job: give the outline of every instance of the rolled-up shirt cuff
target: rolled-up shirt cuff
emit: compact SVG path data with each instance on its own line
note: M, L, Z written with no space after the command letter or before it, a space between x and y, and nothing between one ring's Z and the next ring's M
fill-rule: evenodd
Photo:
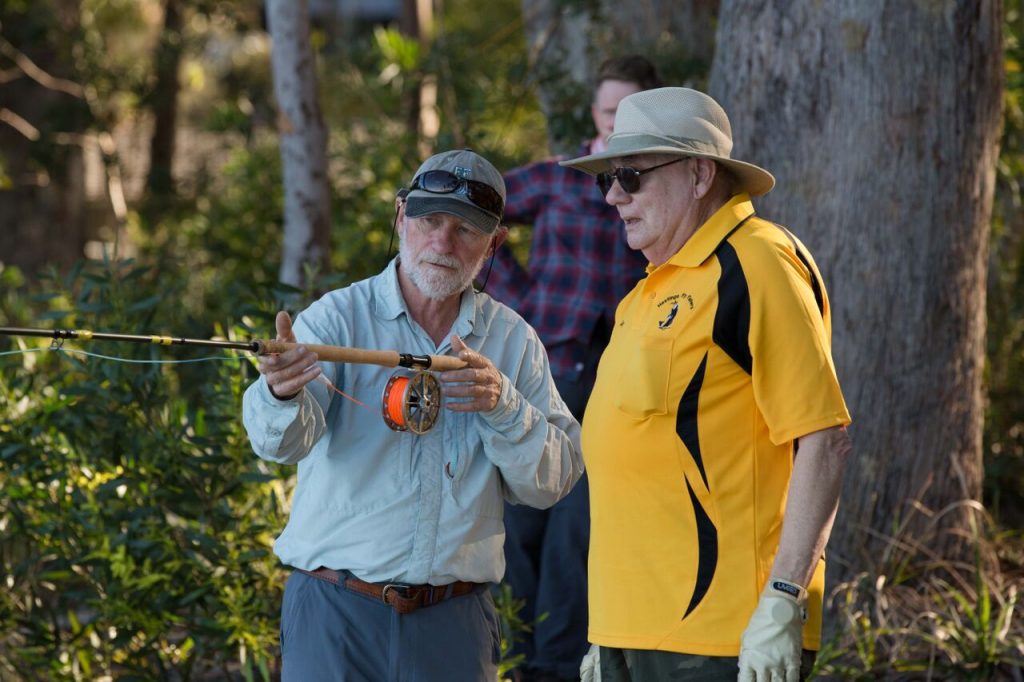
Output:
M301 406L302 390L291 400L280 400L272 394L265 378L261 377L253 394L253 400L249 406L255 419L251 423L259 424L258 433L249 433L255 451L261 456L276 459L285 431L295 420Z
M499 431L505 431L510 427L521 422L519 415L524 399L519 391L515 389L511 381L502 372L502 388L496 406L492 410L481 413L483 418L491 427Z

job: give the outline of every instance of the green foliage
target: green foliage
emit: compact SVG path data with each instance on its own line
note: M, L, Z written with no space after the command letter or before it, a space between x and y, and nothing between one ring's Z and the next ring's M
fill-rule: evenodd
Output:
M851 680L934 680L977 681L1017 679L1024 669L1024 626L1019 590L1024 574L1020 553L1024 546L1024 535L997 535L990 521L968 538L974 550L974 563L958 563L939 557L930 550L938 537L892 537L877 566L834 589L832 601L843 622L840 634L822 647L814 673Z
M0 423L0 552L6 584L0 594L0 677L19 676L32 679L198 679L214 670L218 677L234 671L268 680L274 664L278 606L284 581L269 544L282 526L288 491L284 475L253 457L237 413L242 391L255 372L242 357L191 365L126 364L73 353L70 341L62 352L19 339L0 338L0 352L20 349L38 352L0 356L0 403L5 413ZM128 261L119 263L86 262L65 277L53 278L36 298L35 319L3 300L4 321L95 329L148 330L172 328L185 335L234 334L232 325L217 330L191 325L173 297L165 297L167 271L158 278L150 267ZM141 360L169 359L170 352L149 346L97 344L80 350ZM196 352L181 349L174 359L196 358ZM16 271L3 271L4 279L16 285Z
M284 581L269 544L284 524L292 471L266 466L252 455L237 415L242 391L255 374L244 360L174 365L124 364L71 352L72 348L139 360L195 358L197 351L116 344L67 344L64 352L44 350L47 344L0 339L0 352L21 349L35 352L0 356L0 542L5 590L0 593L0 678L73 679L270 679L276 668L277 615ZM14 268L0 269L0 323L162 333L197 337L266 335L282 302L297 293L277 284L282 210L280 162L275 136L266 129L269 91L266 54L256 51L203 77L189 61L183 68L194 88L183 91L184 117L238 141L216 172L203 170L156 223L144 224L132 213L127 230L138 260L82 263L69 273L26 279ZM395 191L406 183L423 156L409 125L410 95L442 61L450 65L480 34L438 41L426 52L393 31L355 39L348 49L321 53L322 108L329 123L335 276L320 279L301 297L378 272L387 255ZM511 108L498 105L509 79L524 71L504 68L500 58L483 70L463 60L449 82L441 81L442 146L470 140L482 153L522 154L520 117L533 110L535 139L543 139L543 126L528 98ZM100 113L116 117L115 102L131 106L145 86L131 70L114 69L102 77L99 88L113 99ZM89 37L86 67L103 69L101 57L114 35ZM508 46L522 36L512 32L492 44L496 54L522 55ZM214 73L221 90L212 108L199 106ZM88 30L114 20L101 2ZM509 628L516 627L516 606L498 600ZM508 17L519 11L513 2L502 7ZM482 114L489 105L502 113Z
M1005 7L1005 59L1006 87L1004 99L1004 131L998 169L989 269L987 324L987 382L988 406L985 425L986 501L1000 520L1011 526L1024 526L1024 385L1019 378L1024 375L1024 262L1024 198L1019 179L1024 176L1024 8L1019 0L1007 0Z
M501 655L501 663L499 667L499 679L505 679L506 674L510 672L523 661L523 655L510 656L511 650L515 643L520 642L524 634L531 631L531 626L522 620L519 613L525 604L525 600L514 598L511 587L506 583L500 583L495 598L495 604L500 623L502 636L500 645Z
M269 679L275 671L277 617L283 580L269 544L283 526L292 471L264 465L251 454L238 418L241 392L255 374L244 359L177 365L123 364L0 337L0 351L34 350L0 359L0 679ZM591 134L589 90L557 68L531 72L526 56L520 2L448 1L431 37L421 44L391 28L352 32L344 41L316 32L322 110L328 126L332 217L332 272L301 293L276 284L281 248L282 190L266 36L253 31L259 20L255 7L226 0L188 0L185 11L180 122L220 135L226 157L178 185L176 203L152 225L132 214L128 228L137 261L83 263L69 273L40 278L0 264L0 323L229 337L268 334L274 312L298 294L301 299L377 272L388 257L394 196L428 152L470 145L504 169L548 155L548 132L571 148ZM835 593L845 630L821 655L820 672L867 680L886 675L983 680L1021 665L1019 588L1024 562L1021 537L988 531L975 539L979 560L969 566L943 564L928 554L926 539L895 541L886 561ZM3 36L51 72L87 86L84 98L47 99L36 123L42 135L26 168L57 176L70 150L54 140L59 131L109 132L135 113L152 87L153 4L134 0L88 0L75 4L10 0L0 8ZM1024 297L1024 224L1019 179L1024 173L1024 19L1020 0L1006 0L1006 120L993 227L989 292L986 502L1005 525L1024 522ZM666 82L701 86L707 70L670 37L653 45L628 47L651 56ZM441 132L435 141L419 140L414 125L421 89L435 87ZM133 346L78 346L71 347L141 360L196 358L195 351ZM520 606L505 589L498 597L507 653L513 639L530 628L518 616ZM539 85L562 93L552 119L545 121L535 101ZM623 50L610 33L593 36L590 47L599 56ZM600 13L597 3L561 0L568 11Z
M191 278L174 283L185 308L204 319L217 320L238 310L237 302L254 298L250 292L269 290L277 284L277 265L280 261L282 200L280 161L276 143L263 138L247 147L232 150L218 178L202 183L208 188L193 203L168 217L159 225L150 227L148 236L138 229L134 234L134 241L140 245L143 255L158 270L183 270L191 273Z

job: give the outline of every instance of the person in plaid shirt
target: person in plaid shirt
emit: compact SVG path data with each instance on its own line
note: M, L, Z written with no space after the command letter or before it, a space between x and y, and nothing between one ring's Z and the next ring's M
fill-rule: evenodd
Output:
M570 410L580 422L595 379L597 362L608 341L617 304L645 273L646 258L628 247L617 209L607 204L590 176L559 166L557 158L511 170L504 175L507 191L504 222L533 225L528 267L524 269L506 247L497 251L487 287L488 294L514 309L535 328L545 346L557 388ZM552 682L578 679L580 662L587 650L587 555L589 539L589 495L585 475L567 497L547 511L505 504L507 581L516 597L526 600L520 616L533 627L513 648L511 655L523 654L524 660L514 673L517 682ZM633 55L606 60L599 69L591 109L597 136L582 146L577 156L601 152L612 129L619 101L629 94L661 86L655 67L644 57Z

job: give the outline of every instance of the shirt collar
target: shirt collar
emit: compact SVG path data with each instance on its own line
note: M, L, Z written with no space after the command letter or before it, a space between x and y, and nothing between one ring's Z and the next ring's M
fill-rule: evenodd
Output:
M372 287L375 294L375 312L382 319L393 320L404 314L409 317L407 305L402 295L398 277L399 256L396 255L384 270L373 278ZM459 314L450 331L464 338L470 334L483 335L484 326L476 301L477 293L470 287L461 293Z
M740 193L732 197L698 228L690 238L667 262L678 267L696 268L704 263L731 231L742 221L755 213L749 194ZM654 270L649 264L648 272Z

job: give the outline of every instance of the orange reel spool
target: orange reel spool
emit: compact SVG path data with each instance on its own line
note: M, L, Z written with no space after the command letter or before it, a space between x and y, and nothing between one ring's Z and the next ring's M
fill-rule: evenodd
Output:
M385 422L393 431L410 431L417 434L424 434L434 426L440 413L441 399L441 387L437 379L429 372L417 371L410 376L402 374L394 374L388 381L382 394L382 415Z

